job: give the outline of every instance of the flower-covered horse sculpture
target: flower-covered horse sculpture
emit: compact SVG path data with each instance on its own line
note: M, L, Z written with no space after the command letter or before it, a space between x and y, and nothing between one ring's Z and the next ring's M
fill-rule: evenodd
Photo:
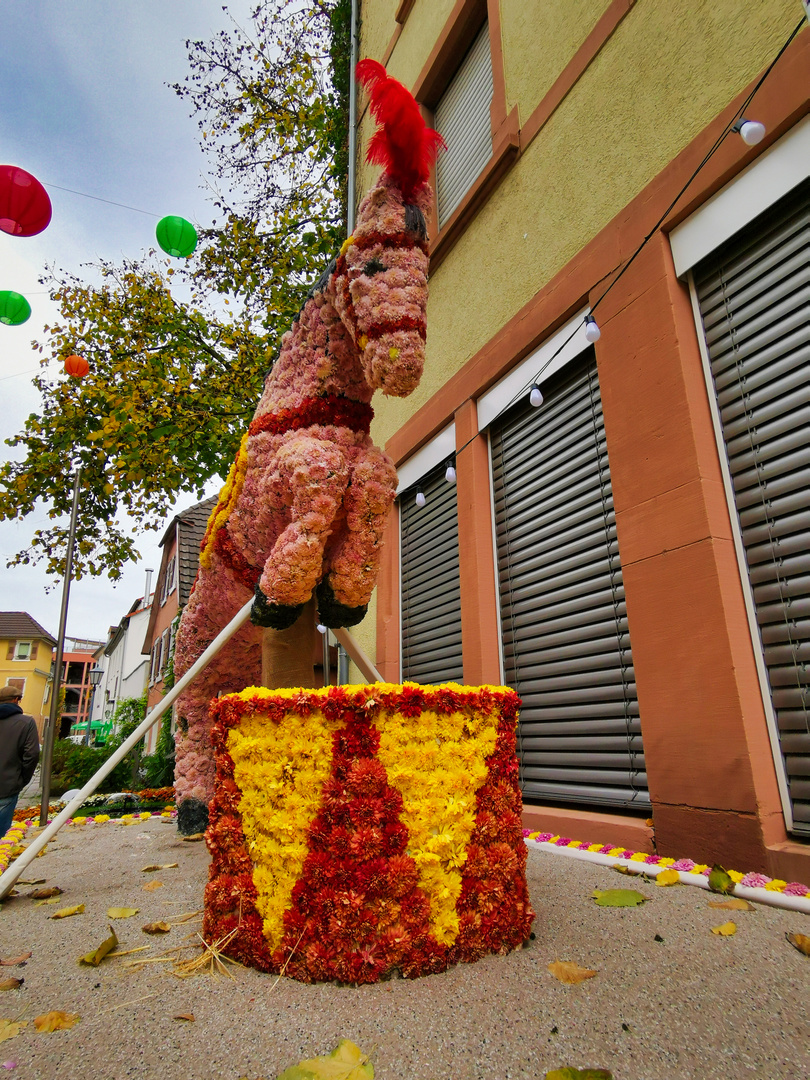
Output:
M368 89L378 128L368 148L368 161L383 165L384 173L360 205L356 228L304 304L265 383L262 396L211 518L201 547L200 570L179 627L175 661L176 676L182 675L254 593L251 619L180 698L175 782L181 832L195 832L205 823L215 776L208 710L211 698L261 681L261 626L283 630L292 624L315 593L321 623L334 628L354 625L362 619L376 582L384 530L398 481L393 463L369 438L373 390L404 397L417 387L423 369L426 326L428 255L425 218L433 198L427 176L442 138L426 127L413 97L374 60L359 63L357 77Z

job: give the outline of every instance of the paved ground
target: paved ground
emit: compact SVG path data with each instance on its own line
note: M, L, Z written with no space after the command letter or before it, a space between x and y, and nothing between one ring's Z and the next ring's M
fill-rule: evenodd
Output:
M529 881L536 913L536 937L526 949L416 981L396 980L369 987L308 986L238 968L235 981L203 974L183 981L170 973L171 963L153 963L134 971L125 961L156 955L181 941L199 922L184 922L159 939L143 934L141 925L200 909L208 859L204 844L181 842L173 826L154 818L142 825L66 827L22 876L62 887L58 905L35 906L26 884L0 908L0 959L33 952L24 967L2 967L0 977L24 977L21 988L0 993L0 1018L29 1021L20 1034L0 1044L0 1064L17 1063L7 1074L20 1080L196 1080L273 1078L299 1059L328 1052L344 1037L371 1053L378 1080L502 1080L543 1077L547 1070L566 1066L607 1068L619 1080L806 1080L810 1075L809 960L785 942L786 930L810 934L809 917L762 906L749 913L714 911L706 891L684 886L664 888L536 849L529 852ZM115 922L122 950L148 944L150 950L90 968L76 962L108 936L109 906L139 907L136 917ZM593 888L637 887L650 901L637 909L599 909L591 898ZM546 968L556 959L572 961L599 973L580 985L563 985ZM36 1033L33 1018L53 1009L81 1015L72 1030ZM86 913L57 921L48 917L59 907L84 903ZM736 936L723 938L710 931L731 916L737 924ZM144 875L143 866L173 862L179 868ZM194 1021L172 1019L180 1013L194 1014ZM143 891L154 878L164 887Z

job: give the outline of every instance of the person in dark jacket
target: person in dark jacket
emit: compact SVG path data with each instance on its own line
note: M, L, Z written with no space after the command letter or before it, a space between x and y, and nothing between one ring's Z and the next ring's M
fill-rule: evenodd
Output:
M19 794L30 781L38 763L40 750L35 720L31 715L24 714L20 704L22 694L16 687L8 685L0 688L0 837L4 836L11 826Z

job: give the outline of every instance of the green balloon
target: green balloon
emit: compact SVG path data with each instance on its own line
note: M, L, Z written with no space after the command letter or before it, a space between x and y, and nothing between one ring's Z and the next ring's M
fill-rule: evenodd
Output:
M195 250L198 239L194 226L187 220L178 216L166 216L159 221L156 228L156 235L158 243L162 250L174 257L187 257Z
M7 325L19 325L27 321L31 314L31 307L27 300L19 293L9 290L0 291L0 323Z

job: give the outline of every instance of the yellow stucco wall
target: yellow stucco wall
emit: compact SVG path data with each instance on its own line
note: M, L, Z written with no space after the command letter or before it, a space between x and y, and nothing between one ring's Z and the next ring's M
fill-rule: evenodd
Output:
M360 38L361 42L360 57L370 57L381 61L396 27L395 16L400 0L375 0L371 2L361 1L359 5L360 13Z
M0 686L4 686L12 679L25 679L24 695L21 704L23 711L34 716L40 726L43 719L43 700L48 680L53 652L51 646L41 639L21 638L19 639L0 639ZM37 640L38 644L36 659L31 660L5 660L9 647L17 640Z
M612 0L567 0L563 3L550 3L546 0L505 0L501 5L501 34L504 58L507 111L517 104L522 125L550 88L609 5Z
M663 0L640 0L503 181L431 279L426 370L420 388L405 401L376 396L373 436L380 445L412 415L709 123L771 61L801 14L793 0L766 0L741 6L732 0L693 1L676 6ZM543 84L556 79L540 59L540 45L518 27L525 0L502 0L510 94L524 112L532 102L531 71L541 69ZM423 1L408 19L410 50L404 59L398 55L404 32L388 66L392 72L417 71L428 54L433 40L416 32ZM563 21L564 39L542 47L561 64L574 41L569 23ZM591 25L601 13L601 3L592 5Z

